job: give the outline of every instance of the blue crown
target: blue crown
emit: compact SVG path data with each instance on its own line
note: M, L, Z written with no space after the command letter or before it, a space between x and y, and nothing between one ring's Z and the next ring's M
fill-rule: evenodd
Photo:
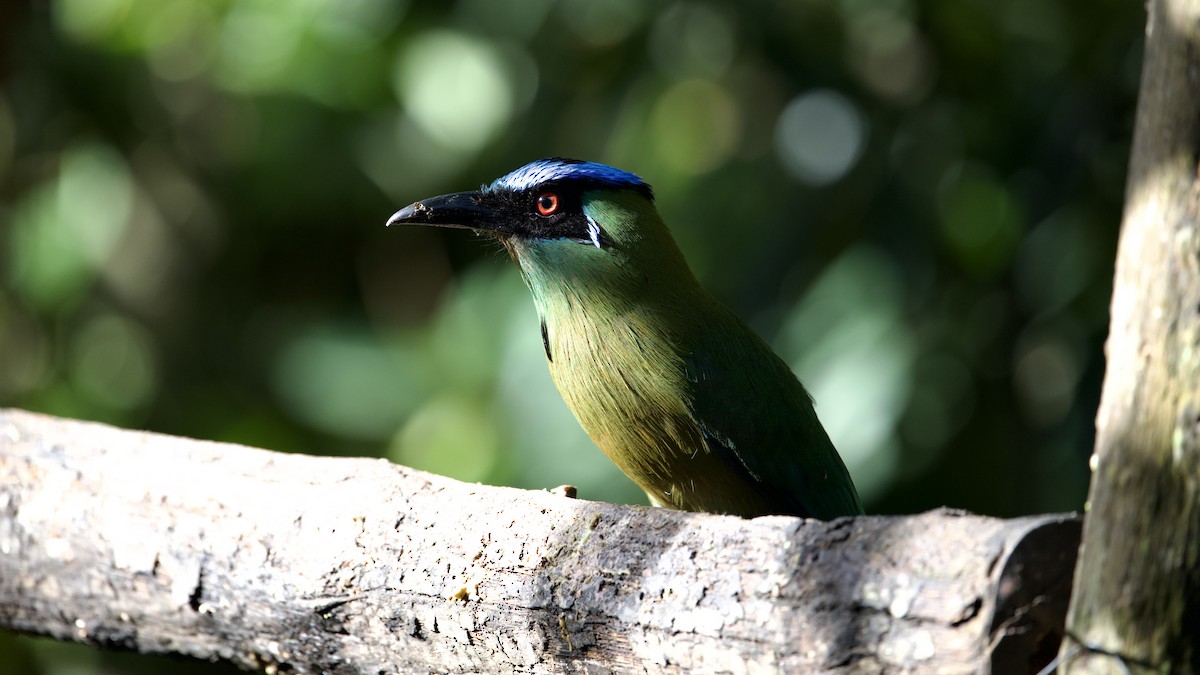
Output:
M528 190L545 184L564 181L577 182L596 187L625 188L637 190L652 199L651 187L637 175L599 163L557 157L537 160L511 172L482 188L484 192Z

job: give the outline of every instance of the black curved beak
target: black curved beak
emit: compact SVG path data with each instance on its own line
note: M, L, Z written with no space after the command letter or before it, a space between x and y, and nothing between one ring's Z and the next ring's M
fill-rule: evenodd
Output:
M417 225L467 229L497 232L499 224L494 210L483 204L482 195L478 192L460 192L420 200L398 211L389 218L386 225Z

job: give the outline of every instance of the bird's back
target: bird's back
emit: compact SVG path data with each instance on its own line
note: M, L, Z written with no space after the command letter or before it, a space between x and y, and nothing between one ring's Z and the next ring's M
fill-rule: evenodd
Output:
M690 341L684 365L688 374L691 413L703 430L707 450L740 469L740 478L764 496L772 513L785 513L827 519L864 512L848 471L815 413L812 399L787 364L764 341L730 311L711 300L708 316Z

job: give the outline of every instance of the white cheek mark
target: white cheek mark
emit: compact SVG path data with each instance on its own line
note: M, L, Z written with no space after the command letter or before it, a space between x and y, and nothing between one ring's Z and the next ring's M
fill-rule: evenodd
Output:
M590 240L597 249L601 249L600 234L601 231L599 226L593 218L590 215L586 217L588 225L587 228Z

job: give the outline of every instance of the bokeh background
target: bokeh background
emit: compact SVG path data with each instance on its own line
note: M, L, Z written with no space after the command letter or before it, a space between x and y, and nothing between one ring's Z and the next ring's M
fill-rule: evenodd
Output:
M1141 54L1144 9L1128 0L809 0L748 2L611 0L469 0L429 3L382 0L67 0L0 5L0 405L291 452L377 456L469 481L536 488L574 483L584 498L644 504L644 498L591 444L558 397L545 369L534 310L515 268L494 244L463 231L385 230L391 212L421 197L475 187L535 158L557 154L601 161L637 172L654 185L660 208L700 280L764 335L805 380L872 513L907 513L945 505L1001 516L1082 508L1103 365L1103 342ZM3 635L0 658L26 673L154 672L183 666Z

